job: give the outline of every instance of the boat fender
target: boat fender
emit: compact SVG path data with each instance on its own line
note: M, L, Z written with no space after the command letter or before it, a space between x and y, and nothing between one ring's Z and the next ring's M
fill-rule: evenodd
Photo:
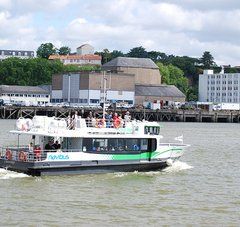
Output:
M40 160L41 158L41 148L40 147L36 147L34 150L34 153L37 160Z
M27 160L27 155L24 151L20 151L19 154L18 158L19 158L20 161L26 162Z
M167 158L166 163L168 166L172 166L173 164L173 160L172 159L168 159Z
M6 151L5 155L7 160L12 160L12 151L10 149L6 149Z
M31 129L33 125L33 121L31 119L27 118L26 120L25 118L26 124L26 130L30 130Z
M27 130L27 126L26 121L24 118L21 117L16 121L16 125L17 129L23 131Z

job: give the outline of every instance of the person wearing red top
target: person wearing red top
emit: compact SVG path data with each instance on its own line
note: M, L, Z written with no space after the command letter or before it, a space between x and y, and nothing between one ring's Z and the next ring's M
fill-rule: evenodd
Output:
M114 129L115 128L119 128L120 127L121 121L119 118L117 113L114 113L113 120Z

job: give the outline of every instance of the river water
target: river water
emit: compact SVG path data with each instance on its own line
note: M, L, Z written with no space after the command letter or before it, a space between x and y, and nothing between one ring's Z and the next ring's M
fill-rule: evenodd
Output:
M240 173L239 169L240 157L240 125L227 123L176 123L164 122L162 132L164 137L163 142L170 142L170 139L180 135L184 135L184 143L192 144L183 157L171 167L162 172L135 173L118 173L110 174L67 176L33 177L0 169L0 226L146 226L161 226L165 225L176 226L196 225L207 226L240 226ZM0 145L16 144L17 137L9 134L8 130L13 129L14 121L10 120L0 120L1 127L0 136Z

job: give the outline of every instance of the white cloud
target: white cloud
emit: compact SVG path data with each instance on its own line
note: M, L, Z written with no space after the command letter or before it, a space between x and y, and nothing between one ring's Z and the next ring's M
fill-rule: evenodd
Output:
M0 3L0 11L2 7L2 9L7 9L11 8L12 4L12 1L10 0L1 0Z
M4 31L0 37L0 48L4 48L9 49L24 48L36 50L41 43L48 42L52 42L55 46L68 45L74 51L80 44L88 42L95 46L96 50L102 50L103 48L116 49L126 52L130 49L137 46L143 46L149 50L155 50L176 55L186 55L200 57L205 50L210 50L217 62L227 64L234 64L239 65L239 51L240 41L238 38L240 34L240 2L237 0L215 0L211 1L201 0L109 0L102 1L92 0L85 1L81 0L0 0L0 30Z

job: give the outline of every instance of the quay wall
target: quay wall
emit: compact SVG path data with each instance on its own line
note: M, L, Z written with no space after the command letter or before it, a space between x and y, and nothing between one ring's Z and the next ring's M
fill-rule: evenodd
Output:
M129 111L133 119L142 120L144 119L150 121L158 121L189 122L217 122L240 123L240 111L216 111L194 110L159 110L133 109L129 110ZM77 111L79 116L87 117L90 111L98 117L101 117L102 113L101 109L82 108L46 107L24 107L6 106L2 106L0 109L0 119L18 119L19 117L30 118L36 115L51 116L62 118L66 118L69 114L72 115ZM124 115L127 110L125 109L116 109L117 113ZM109 112L115 112L115 110L109 110Z

